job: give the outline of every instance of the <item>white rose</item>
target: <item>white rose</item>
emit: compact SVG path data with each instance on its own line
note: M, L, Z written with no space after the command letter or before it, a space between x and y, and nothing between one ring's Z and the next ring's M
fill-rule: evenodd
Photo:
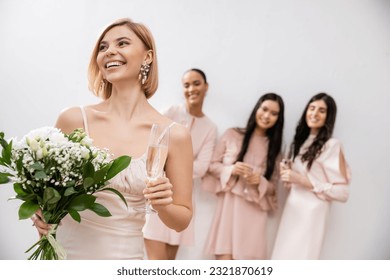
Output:
M32 151L36 152L38 150L39 146L39 145L38 141L34 138L30 140L29 141L28 143Z
M81 154L82 158L86 159L87 160L88 160L90 156L89 154L89 150L87 149L81 149L80 152L81 150Z
M38 160L42 159L43 157L43 153L42 149L38 149L40 150L36 151L36 156Z
M91 146L93 142L92 139L86 136L86 137L83 138L81 142L81 144L85 145L86 146Z

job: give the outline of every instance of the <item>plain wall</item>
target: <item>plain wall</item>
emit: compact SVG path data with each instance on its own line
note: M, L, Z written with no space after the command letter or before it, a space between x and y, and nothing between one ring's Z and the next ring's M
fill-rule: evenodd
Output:
M334 136L340 139L344 145L347 159L352 169L352 181L349 201L344 204L334 202L322 256L323 259L390 259L390 222L388 216L390 212L390 190L388 181L390 150L390 118L388 114L390 101L390 1L382 0L231 0L161 1L89 0L36 1L0 0L0 131L4 131L7 137L20 137L34 128L54 124L58 114L65 107L100 102L87 88L87 68L94 43L103 27L115 19L125 17L144 23L150 28L156 39L159 66L160 84L158 91L150 101L158 110L182 101L181 76L188 68L197 67L205 70L210 85L205 105L205 113L218 124L220 134L228 127L245 125L250 112L260 95L267 92L276 92L284 98L286 109L285 141L290 142L297 122L308 99L316 93L324 91L334 96L338 106L338 114ZM19 221L17 217L19 201L6 199L14 195L12 185L0 185L0 259L26 259L25 250L37 240L37 233L30 220ZM270 217L269 233L271 249L281 211ZM280 204L282 209L285 193L280 190Z

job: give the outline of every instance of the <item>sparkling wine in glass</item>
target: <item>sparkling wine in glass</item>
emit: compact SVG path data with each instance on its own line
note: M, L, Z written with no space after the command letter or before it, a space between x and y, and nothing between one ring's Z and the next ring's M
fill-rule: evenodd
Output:
M153 124L150 133L148 146L147 153L146 166L147 180L151 181L155 180L163 175L164 166L167 158L169 141L169 126L157 124ZM143 210L147 213L154 213L157 211L152 208L148 199L147 198L145 207Z
M289 170L291 167L291 157L290 152L286 144L283 146L282 153L282 162Z

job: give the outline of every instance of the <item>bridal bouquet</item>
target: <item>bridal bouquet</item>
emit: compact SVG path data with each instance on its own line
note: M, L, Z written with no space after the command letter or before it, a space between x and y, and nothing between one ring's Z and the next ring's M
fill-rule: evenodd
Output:
M51 127L44 127L30 132L19 141L15 139L8 141L4 139L4 133L0 131L0 143L2 150L0 157L0 184L12 182L16 195L13 199L19 199L23 201L19 209L19 219L26 219L35 214L37 210L41 209L45 222L52 225L52 230L29 249L26 253L37 247L28 259L66 259L66 253L56 239L56 229L61 220L68 214L76 221L81 221L79 212L88 209L103 217L111 216L110 212L103 205L96 203L94 193L101 191L110 191L118 195L125 204L127 203L121 193L114 189L107 187L107 182L130 164L131 157L124 156L111 160L108 151L93 147L91 140L82 129L77 129L69 134L62 133L59 129Z

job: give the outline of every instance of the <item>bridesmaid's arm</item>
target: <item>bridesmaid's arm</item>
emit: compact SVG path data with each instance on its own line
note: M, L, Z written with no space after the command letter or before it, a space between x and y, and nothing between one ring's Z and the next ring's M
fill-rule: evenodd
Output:
M313 191L321 198L328 200L335 200L341 202L346 202L349 197L349 191L350 171L348 166L345 160L342 150L340 150L339 159L339 169L338 176L335 176L335 174L329 174L330 182L313 182Z
M237 141L237 137L234 133L233 129L228 129L222 136L215 148L211 162L209 167L208 172L220 181L220 185L216 188L216 192L218 192L228 188L231 188L238 179L238 175L236 171L236 165L246 165L243 163L236 163L238 164L230 163L226 163L230 161L233 162L237 155L231 151L227 151L228 141L230 146L232 146L231 144ZM227 161L226 158L231 158ZM238 145L236 149L239 149Z
M202 178L206 173L210 164L216 142L217 132L217 130L214 126L209 132L197 156L194 161L193 179L194 178Z

